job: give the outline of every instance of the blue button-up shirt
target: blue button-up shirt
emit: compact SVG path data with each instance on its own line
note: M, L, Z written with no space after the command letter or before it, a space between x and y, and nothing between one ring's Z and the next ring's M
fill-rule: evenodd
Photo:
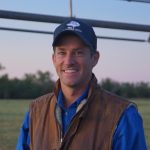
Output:
M136 108L132 106L129 106L124 112L119 121L116 127L116 130L113 136L113 139L112 150L147 150L146 145L143 127L143 124L142 119ZM61 91L59 91L57 103L61 108L62 110L62 116L63 132L64 134L67 130L70 123L72 119L76 113L77 108L81 101L87 97L88 93L88 89L86 89L84 93L73 103L70 106L66 108L64 106L63 99L63 95ZM20 132L17 145L16 150L29 150L30 139L29 132L29 112L27 112L25 116L23 124L20 130Z
M87 98L88 94L88 87L81 96L76 100L75 99L75 103L74 101L70 106L66 108L65 106L64 108L64 99L62 91L60 90L58 94L58 98L57 103L60 108L61 108L62 112L62 126L63 134L66 133L67 130L69 126L72 119L76 113L77 107L79 106L80 102L86 98Z

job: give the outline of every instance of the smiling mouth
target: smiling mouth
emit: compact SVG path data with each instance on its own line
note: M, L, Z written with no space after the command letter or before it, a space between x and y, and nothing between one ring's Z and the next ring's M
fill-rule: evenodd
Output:
M77 69L71 68L63 70L65 73L76 73L77 71Z

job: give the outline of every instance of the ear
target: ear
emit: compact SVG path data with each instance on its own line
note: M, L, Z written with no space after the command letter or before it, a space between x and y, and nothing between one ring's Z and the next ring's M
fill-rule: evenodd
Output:
M52 56L52 60L54 65L55 65L56 57L55 59L55 54L53 52Z
M97 50L92 56L92 61L93 65L92 63L93 67L95 67L98 62L98 61L100 57L100 54Z

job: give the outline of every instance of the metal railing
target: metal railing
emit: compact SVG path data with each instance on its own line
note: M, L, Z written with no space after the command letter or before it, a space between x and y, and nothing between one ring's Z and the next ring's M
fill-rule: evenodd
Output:
M26 21L30 21L48 23L61 23L67 19L71 18L69 17L56 16L37 14L21 12L9 11L4 10L0 10L0 18L9 19L21 20ZM78 18L86 22L94 27L104 28L111 29L117 29L133 31L149 32L150 34L150 25L136 24L131 23L127 23L108 21L94 20L90 19ZM0 30L16 31L21 32L39 33L44 34L53 34L53 32L45 31L32 30L15 28L10 28L0 27ZM139 39L123 38L99 36L97 35L98 38L108 39L121 40L129 41L144 42L150 42L150 38L149 36L147 40Z

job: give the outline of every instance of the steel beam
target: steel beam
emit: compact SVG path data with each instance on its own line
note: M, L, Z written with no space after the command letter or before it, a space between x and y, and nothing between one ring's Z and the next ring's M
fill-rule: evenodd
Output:
M54 16L48 15L35 14L31 13L17 12L12 11L0 10L0 18L11 19L21 20L28 21L42 22L49 23L61 23L67 19L69 19L69 17ZM105 28L113 29L130 30L135 31L150 32L150 25L135 24L127 23L118 22L108 21L92 20L90 19L78 18L90 24L94 27L98 27Z
M47 31L33 30L26 29L12 28L0 27L0 30L9 31L23 32L30 33L45 34L53 34L53 32ZM113 37L102 36L98 36L96 37L100 39L115 40L125 41L138 42L150 42L150 41L142 39L135 39L127 38Z
M125 0L123 1L134 2L139 2L146 3L150 3L150 0Z

